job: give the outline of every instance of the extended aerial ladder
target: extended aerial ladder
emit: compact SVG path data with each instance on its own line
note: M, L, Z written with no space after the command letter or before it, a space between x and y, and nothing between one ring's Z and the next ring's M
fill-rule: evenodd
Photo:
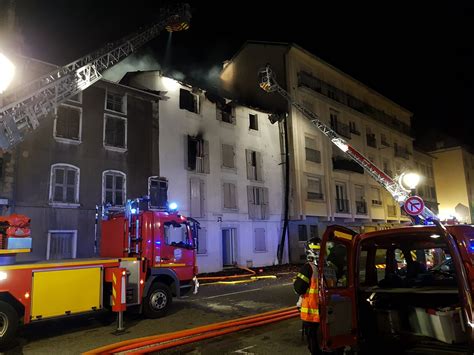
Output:
M102 48L75 61L57 69L33 81L4 93L1 98L2 106L0 110L0 148L6 150L10 149L23 140L25 134L39 126L41 120L59 104L74 96L100 80L105 71L135 52L143 45L155 37L165 28L170 32L188 29L191 16L189 4L183 4L161 11L155 23L113 43L109 43Z
M329 138L332 143L359 165L373 178L390 193L397 203L403 208L405 202L410 196L409 191L405 190L399 183L380 169L366 157L351 145L336 132L321 121L315 113L305 108L304 106L293 100L289 93L278 84L271 68L268 65L259 71L260 87L267 92L276 92L286 99L290 105L294 107L299 111L316 127L325 135ZM425 206L420 216L426 223L438 219L435 213Z

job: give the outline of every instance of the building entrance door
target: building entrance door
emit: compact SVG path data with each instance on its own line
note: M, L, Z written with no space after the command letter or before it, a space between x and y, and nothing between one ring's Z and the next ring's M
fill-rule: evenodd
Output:
M223 261L223 265L224 267L228 266L232 266L236 265L236 228L227 228L222 230L222 239Z

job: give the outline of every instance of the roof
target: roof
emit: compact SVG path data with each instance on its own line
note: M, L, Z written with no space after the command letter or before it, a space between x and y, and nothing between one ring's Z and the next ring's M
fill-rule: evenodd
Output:
M246 46L250 44L262 45L285 46L289 49L294 48L301 51L312 58L320 62L350 80L363 87L373 94L389 102L401 110L408 114L412 116L413 113L387 97L381 94L355 78L339 69L312 53L295 43L285 42L271 42L252 40L247 40L241 47L232 57L229 61L232 61L244 50Z

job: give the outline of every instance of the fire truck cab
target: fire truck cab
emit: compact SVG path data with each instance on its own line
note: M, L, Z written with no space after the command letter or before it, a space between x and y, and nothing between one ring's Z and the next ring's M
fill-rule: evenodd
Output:
M388 354L447 353L473 354L474 328L472 293L474 286L474 227L466 225L440 226L412 226L360 234L341 226L329 226L322 239L321 252L318 266L320 291L321 347L327 351L351 349L363 354L382 353Z

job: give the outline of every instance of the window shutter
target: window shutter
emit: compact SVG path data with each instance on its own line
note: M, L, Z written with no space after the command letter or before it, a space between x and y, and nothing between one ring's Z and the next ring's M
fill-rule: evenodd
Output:
M191 217L200 217L202 216L201 205L201 184L200 179L191 178L190 181L190 213Z
M224 196L224 208L232 208L230 193L230 188L231 184L227 183L225 183L223 184Z
M247 173L247 177L249 180L253 180L253 174L252 157L252 151L246 149L246 155Z
M267 251L266 246L265 229L263 228L256 228L254 232L255 244L254 252L265 252Z
M200 228L199 230L198 243L197 250L197 254L207 254L207 229L205 228Z
M269 193L268 188L264 187L265 188L261 188L261 189L263 193L263 199L261 209L262 207L262 219L266 220L269 219L269 204L268 200L269 196L268 195Z
M248 207L249 220L250 219L255 219L255 210L254 191L254 187L252 186L247 186Z
M230 184L230 200L232 208L236 209L237 208L236 191L236 185L234 184Z
M209 172L210 174L210 168L209 149L209 142L207 141L202 141L203 143L203 172L208 174Z
M256 152L256 173L255 173L257 182L258 181L263 181L263 164L262 155L260 152Z
M232 145L224 144L222 146L222 152L223 160L222 165L225 167L230 168L234 168L234 149Z

